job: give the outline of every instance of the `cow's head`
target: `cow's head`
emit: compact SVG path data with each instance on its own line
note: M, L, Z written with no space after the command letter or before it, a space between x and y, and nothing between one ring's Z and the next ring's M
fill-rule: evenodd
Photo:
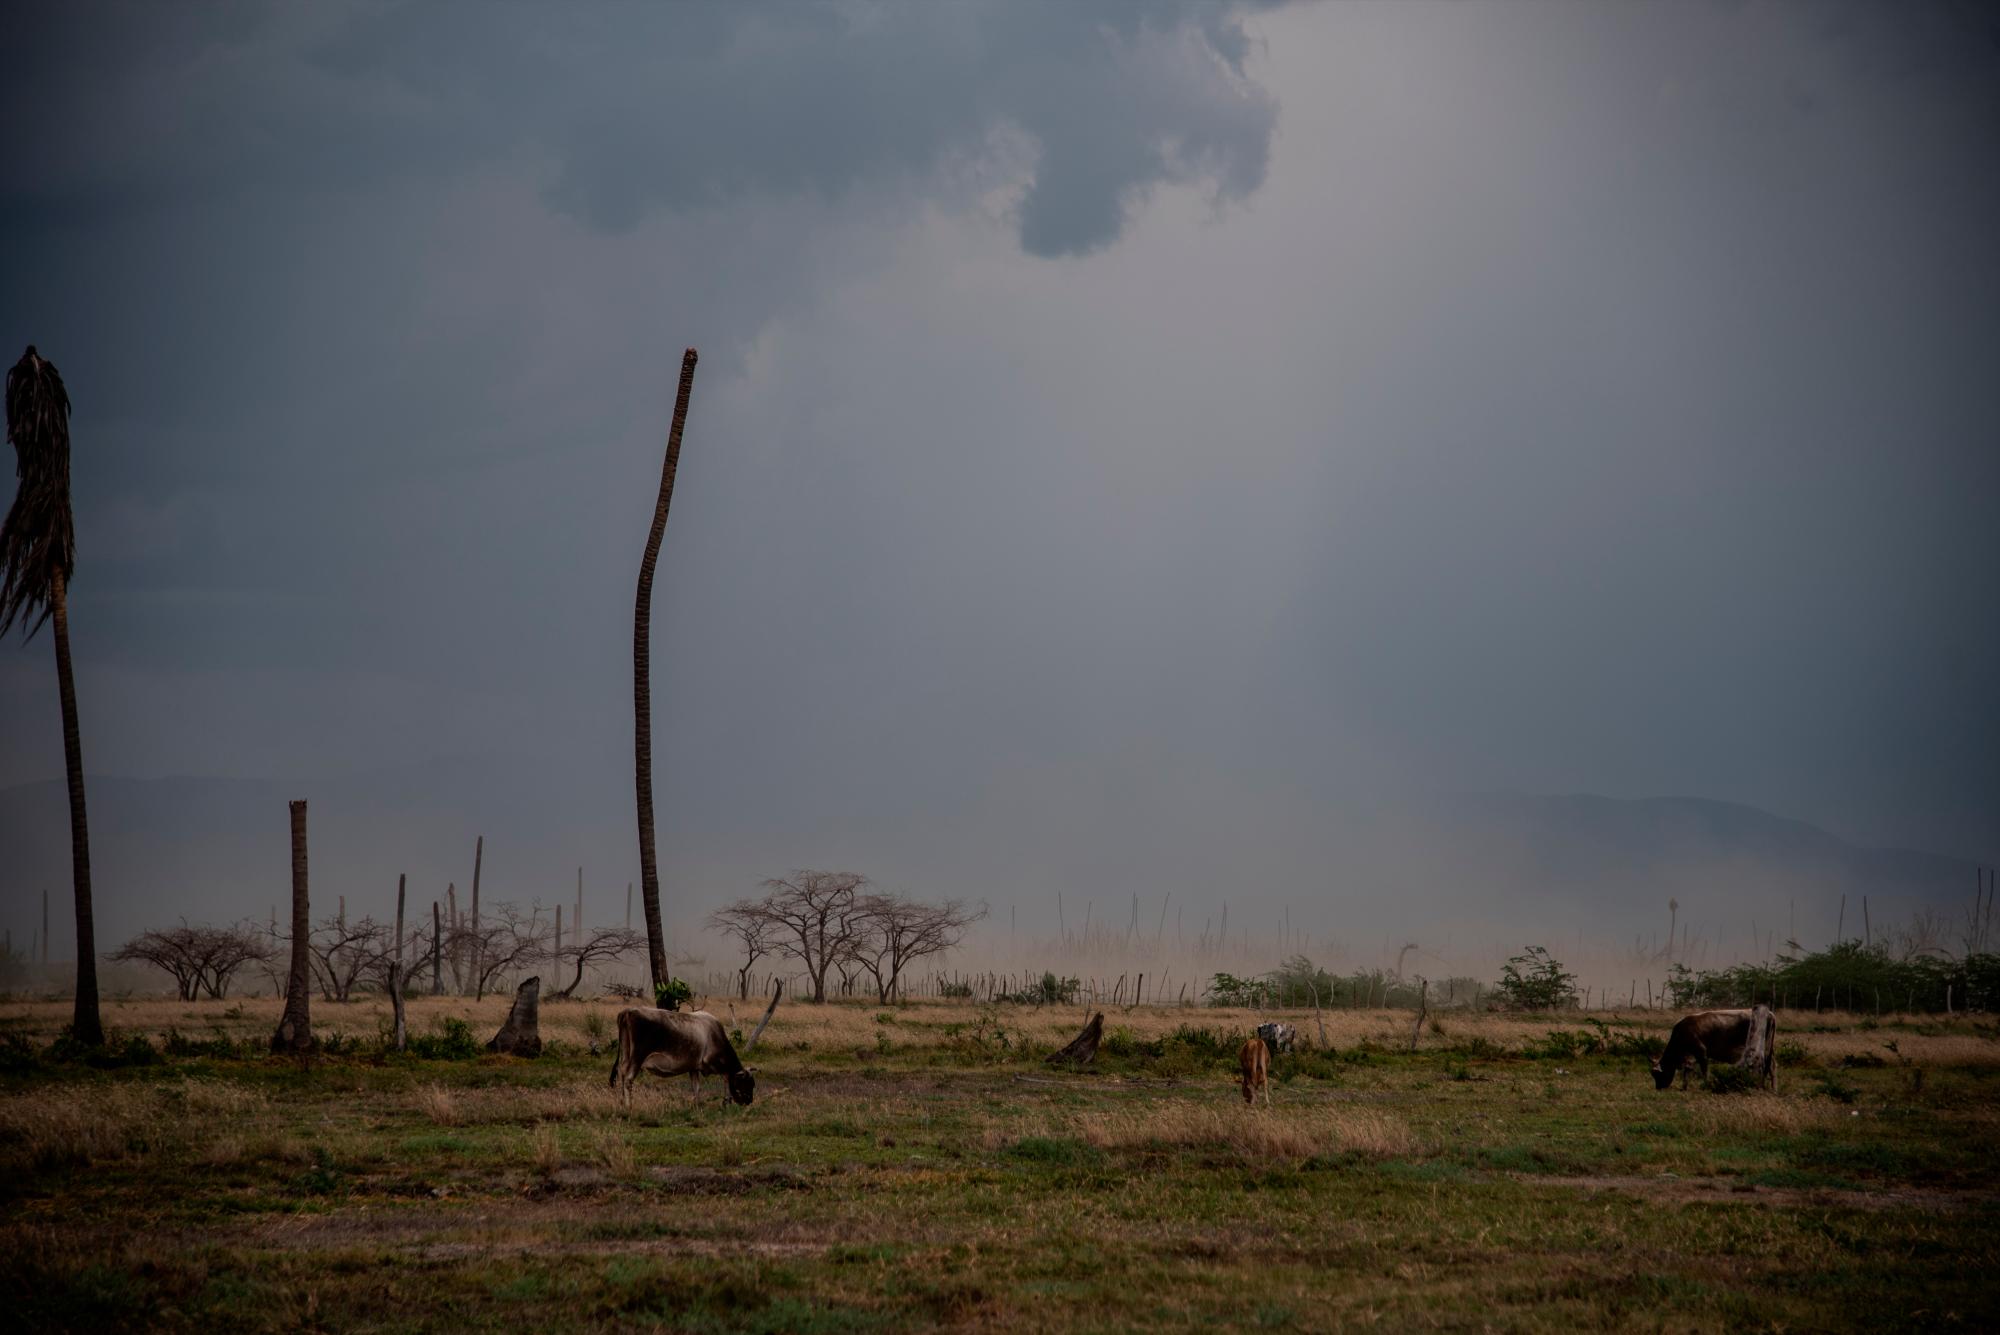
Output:
M1655 1082L1656 1090L1665 1090L1669 1088L1673 1079L1673 1071L1664 1066L1661 1058L1656 1057L1651 1064L1651 1071Z
M754 1071L750 1068L744 1068L727 1075L726 1083L729 1096L737 1105L748 1106L753 1102L755 1084Z

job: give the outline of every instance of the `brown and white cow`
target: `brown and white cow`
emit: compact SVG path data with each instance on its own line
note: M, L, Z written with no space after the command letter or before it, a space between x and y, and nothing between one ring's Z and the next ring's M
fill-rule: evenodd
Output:
M617 1017L619 1045L609 1084L620 1089L629 1104L632 1085L642 1069L661 1076L689 1075L697 1095L702 1074L719 1074L724 1077L726 1097L741 1105L750 1105L754 1094L754 1071L741 1063L720 1020L707 1011L685 1012L636 1007L621 1010Z
M1254 1104L1255 1089L1263 1089L1266 1106L1270 1107L1270 1096L1268 1076L1269 1054L1265 1043L1257 1037L1250 1037L1239 1051L1239 1065L1241 1072L1241 1088L1246 1104Z
M1706 1081L1710 1060L1720 1063L1738 1063L1745 1060L1747 1051L1761 1081L1775 1086L1774 1048L1775 1020L1770 1009L1760 1004L1754 1008L1709 1010L1688 1015L1675 1024L1663 1053L1652 1062L1651 1072L1658 1090L1668 1089L1677 1073L1682 1075L1685 1089L1688 1066L1698 1067L1701 1078Z

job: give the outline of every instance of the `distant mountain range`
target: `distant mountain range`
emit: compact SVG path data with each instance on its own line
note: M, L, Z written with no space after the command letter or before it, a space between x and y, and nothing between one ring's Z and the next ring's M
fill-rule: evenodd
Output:
M1974 864L1922 851L1857 847L1809 824L1737 804L1694 798L1621 800L1585 795L1467 794L1336 807L1322 821L1290 820L1262 842L1280 844L1239 887L1153 885L1143 893L1176 890L1176 904L1225 893L1244 921L1314 909L1324 935L1359 942L1409 931L1502 941L1534 931L1621 945L1665 938L1671 898L1680 904L1674 919L1742 954L1795 932L1811 946L1861 929L1865 895L1877 930L1920 909L1957 917L1972 898ZM636 862L629 795L556 791L527 764L460 760L310 784L314 907L330 911L344 894L353 913L392 913L396 872L407 871L416 912L454 880L468 894L475 836L486 836L485 898L569 903L581 865L592 922L621 922ZM275 780L91 777L89 791L100 945L164 921L264 918L289 895L287 801L309 787ZM0 790L0 921L23 949L45 888L52 894L56 952L67 950L69 857L65 786L52 780ZM709 908L791 864L759 838L677 831L669 854L678 916L690 929ZM1002 922L1019 883L983 884L977 860L949 848L896 869L908 882L990 901ZM1022 929L1043 898L1021 893ZM856 841L897 853L893 834ZM1296 847L1282 845L1291 825L1307 825ZM1077 873L1075 899L1091 889Z

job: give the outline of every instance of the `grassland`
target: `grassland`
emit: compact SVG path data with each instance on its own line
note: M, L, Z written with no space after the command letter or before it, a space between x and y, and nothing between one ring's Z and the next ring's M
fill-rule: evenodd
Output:
M1640 1051L1665 1037L1662 1015L1436 1016L1412 1055L1408 1014L1348 1011L1327 1017L1330 1046L1278 1060L1273 1109L1245 1109L1231 1082L1234 1044L1258 1016L1223 1010L1113 1011L1095 1071L1058 1074L1039 1059L1076 1032L1076 1009L786 1004L758 1048L759 1100L744 1110L649 1077L628 1110L605 1089L610 1002L545 1005L540 1060L383 1054L379 1004L315 1005L314 1025L333 1051L309 1065L254 1055L276 1021L276 1002L129 1002L106 1007L126 1062L92 1064L57 1044L64 1005L0 1002L0 1306L29 1328L893 1330L944 1326L1101 1330L1220 1324L1246 1328L2000 1329L2000 1026L1991 1021L1784 1016L1778 1093L1655 1092ZM411 1030L444 1054L446 1020L464 1020L481 1041L499 1026L504 1002L416 1002Z

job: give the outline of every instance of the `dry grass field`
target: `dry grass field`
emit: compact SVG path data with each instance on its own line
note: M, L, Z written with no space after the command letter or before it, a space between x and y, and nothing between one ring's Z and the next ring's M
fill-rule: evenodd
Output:
M1435 1014L1410 1053L1410 1014L1329 1012L1323 1048L1311 1016L1291 1015L1307 1047L1274 1062L1274 1108L1245 1108L1233 1084L1234 1046L1261 1015L1213 1009L1111 1011L1096 1069L1059 1073L1042 1062L1085 1018L1078 1010L944 1003L783 1005L755 1054L760 1093L747 1110L647 1077L628 1109L605 1087L614 1001L544 1004L545 1056L530 1062L467 1052L499 1027L505 1001L422 1000L412 1006L413 1054L384 1053L385 1005L314 1005L314 1025L329 1051L308 1065L261 1056L278 1003L111 1002L118 1062L81 1060L57 1043L66 1005L0 1002L0 1303L28 1328L891 1330L922 1328L1155 1329L1164 1327L1783 1330L2000 1327L2000 1026L1989 1019L1783 1015L1778 1092L1654 1091L1642 1053L1665 1038L1660 1013L1543 1016ZM709 999L727 1024L756 1018Z

